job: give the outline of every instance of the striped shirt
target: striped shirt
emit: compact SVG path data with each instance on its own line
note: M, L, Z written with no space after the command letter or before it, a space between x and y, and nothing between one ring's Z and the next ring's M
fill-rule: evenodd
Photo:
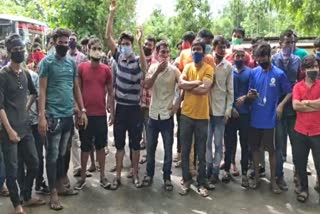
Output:
M140 67L139 57L133 55L128 61L124 56L117 51L114 58L117 63L117 70L115 76L116 80L115 81L115 99L118 104L127 105L140 105L141 84L140 84L143 77L143 72Z

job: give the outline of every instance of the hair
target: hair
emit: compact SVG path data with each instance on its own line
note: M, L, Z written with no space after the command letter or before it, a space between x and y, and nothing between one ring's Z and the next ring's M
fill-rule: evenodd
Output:
M205 42L202 38L198 37L197 38L196 37L192 43L192 47L198 45L200 45L202 48L204 53L205 51L206 43Z
M89 39L90 38L86 37L82 39L80 43L82 45L87 45L89 41Z
M204 28L202 29L198 32L197 37L204 38L213 39L214 37L214 36L211 31L210 31L207 29Z
M219 45L223 45L227 46L227 41L223 36L219 35L220 36L216 36L213 42L213 46L214 48Z
M301 67L302 69L306 69L312 67L313 67L313 66L316 60L317 61L319 65L319 59L317 59L315 55L308 55L304 57L301 62Z
M21 40L21 37L18 35L20 34L12 33L6 38L5 43L5 45L7 49L7 51L8 51L10 52L12 47L12 43L16 40Z
M128 32L122 32L120 35L119 40L119 42L120 44L123 39L129 40L133 45L134 39L134 38L132 34Z
M290 29L288 29L284 31L280 34L280 42L283 42L285 36L286 37L293 37L294 35L293 31Z
M154 43L155 45L157 43L155 38L151 36L149 36L145 39L148 41L150 41Z
M70 36L74 36L74 37L78 38L78 35L74 32L73 31L70 35Z
M320 37L319 37L315 39L313 45L315 48L319 48L320 46Z
M240 27L237 27L233 29L232 34L236 32L236 33L240 33L244 39L245 37L245 32L244 28Z
M59 28L55 30L53 34L53 41L56 42L58 38L63 37L70 37L71 33L71 31L67 29Z
M261 41L263 42L260 42L254 50L254 55L255 57L268 56L270 57L271 55L271 48L270 44L267 43L267 42Z
M34 44L35 43L41 44L39 45L42 46L42 42L40 37L36 37L34 40Z
M32 46L32 49L39 48L41 48L41 44L37 42L34 42Z
M191 31L188 31L184 33L182 37L182 39L191 43L192 43L196 36L195 33Z
M90 50L92 45L93 47L93 45L98 43L102 44L99 38L95 37L92 38L91 37L88 43L88 47Z
M156 52L159 53L161 47L169 48L169 45L167 41L163 40L159 41L156 45Z

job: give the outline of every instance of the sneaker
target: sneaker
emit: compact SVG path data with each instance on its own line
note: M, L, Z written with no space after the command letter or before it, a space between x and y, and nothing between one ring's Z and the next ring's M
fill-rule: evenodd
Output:
M77 181L75 185L74 189L78 190L82 190L86 184L86 181L81 179Z
M241 186L245 188L249 188L249 180L247 176L243 175L242 177L242 181Z
M288 190L288 186L284 179L285 178L278 178L276 182L279 187L282 191L287 191Z
M212 175L209 180L210 183L212 184L216 184L220 181L218 175Z
M223 183L229 183L231 180L231 176L230 172L225 172L225 173L221 180Z

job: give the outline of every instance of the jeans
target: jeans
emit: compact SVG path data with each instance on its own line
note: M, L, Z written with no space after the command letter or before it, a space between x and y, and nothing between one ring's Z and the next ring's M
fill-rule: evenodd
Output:
M180 132L181 128L180 125L181 109L180 107L176 114L177 126L177 153L181 153L181 147Z
M1 142L0 143L0 190L3 186L5 181L5 168L3 156Z
M189 167L189 157L192 145L193 140L193 134L195 138L195 145L197 154L198 162L198 170L197 181L199 186L205 185L206 181L206 156L205 158L206 152L206 145L208 134L207 129L208 131L208 120L204 119L203 120L190 118L184 115L181 115L180 119L180 123L181 131L180 129L181 149L181 160L183 180L186 182L191 180L192 178Z
M63 177L65 174L65 165L64 161L68 143L73 127L73 117L65 117L67 118L51 119L52 121L50 124L48 121L48 126L49 130L47 134L47 144L46 165L48 181L50 190L55 189L56 181ZM51 124L54 124L51 129Z
M248 145L249 123L249 115L247 114L240 114L240 118L231 118L228 122L225 129L225 134L224 138L225 146L225 171L229 172L232 160L233 150L235 144L236 146L237 142L237 132L239 131L240 142L241 148L241 163L242 175L246 175L247 174L248 166L248 158L249 154L248 149Z
M300 183L301 189L301 191L305 191L308 192L308 183L307 166L310 149L312 151L312 155L313 155L316 172L318 177L320 176L320 135L316 136L308 136L298 133L296 133L296 137L294 142L292 144L293 154L294 158L296 161L296 171L298 175Z
M224 133L225 129L224 118L223 116L210 116L209 129L208 133L207 150L206 156L207 166L207 176L210 177L213 175L218 177L220 169L220 164L222 159L223 153L223 141ZM214 155L213 157L212 145L213 141L212 139L214 136L214 140L215 150Z
M39 166L39 162L37 153L33 137L31 131L21 138L21 141L17 144L10 141L8 136L6 132L2 130L1 134L2 147L3 153L6 172L6 184L10 194L10 198L14 208L21 204L18 185L17 183L18 173L18 160L22 165L26 164L27 172L23 171L19 176L20 184L20 189L23 199L23 200L27 201L31 199L32 189L34 179L37 174ZM21 171L24 169L20 169L20 173Z
M164 145L164 152L163 175L163 179L166 180L170 180L172 163L172 154L173 140L174 124L172 116L170 119L166 120L156 120L149 118L148 124L147 141L148 141L147 148L147 175L151 177L155 176L154 175L155 165L155 155L158 142L158 137L159 133L161 133Z
M276 157L277 161L276 168L276 177L279 178L283 178L284 174L283 169L283 162L284 164L283 157L284 159L283 151L287 141L287 137L289 134L289 138L292 146L295 139L295 135L294 128L296 117L294 116L287 116L284 114L282 119L279 121L277 121L276 132ZM295 161L293 158L293 162L295 165Z

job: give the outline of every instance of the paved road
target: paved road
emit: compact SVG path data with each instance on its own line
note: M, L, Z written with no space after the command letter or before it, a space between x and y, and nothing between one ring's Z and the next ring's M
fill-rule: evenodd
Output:
M276 214L307 214L312 213L319 214L320 210L319 195L312 190L315 183L315 172L309 177L310 185L310 196L309 201L305 204L297 203L293 189L291 156L285 166L285 172L290 190L279 195L274 195L270 190L269 180L264 179L259 190L246 190L240 187L241 177L236 177L230 184L218 184L215 190L210 192L210 197L204 199L198 195L195 188L191 191L189 195L183 197L178 194L181 175L181 169L177 169L173 168L173 174L172 178L174 185L174 191L170 193L164 191L162 185L162 170L163 148L160 140L157 154L156 173L153 186L151 187L139 189L134 188L131 180L127 179L126 175L129 169L129 162L127 157L125 161L125 167L122 180L123 184L117 191L110 191L102 189L99 185L99 174L95 173L93 178L87 179L87 186L81 191L79 195L62 199L65 210L58 212L49 210L47 206L37 208L27 209L28 213L33 214L47 214L52 213L69 214L98 214L102 213L119 214L149 214L153 213L166 214L186 214L190 213L199 214L239 214L254 213L265 214L269 213ZM12 212L11 204L8 198L0 198L0 214L6 214ZM114 155L115 149L110 145L110 153L107 159L107 171L114 165ZM140 173L142 178L145 171L145 165L141 165ZM107 173L108 178L111 180L115 174ZM238 160L240 157L239 150L237 154ZM76 180L72 178L72 184ZM43 198L48 200L48 196ZM270 177L268 172L267 177Z

